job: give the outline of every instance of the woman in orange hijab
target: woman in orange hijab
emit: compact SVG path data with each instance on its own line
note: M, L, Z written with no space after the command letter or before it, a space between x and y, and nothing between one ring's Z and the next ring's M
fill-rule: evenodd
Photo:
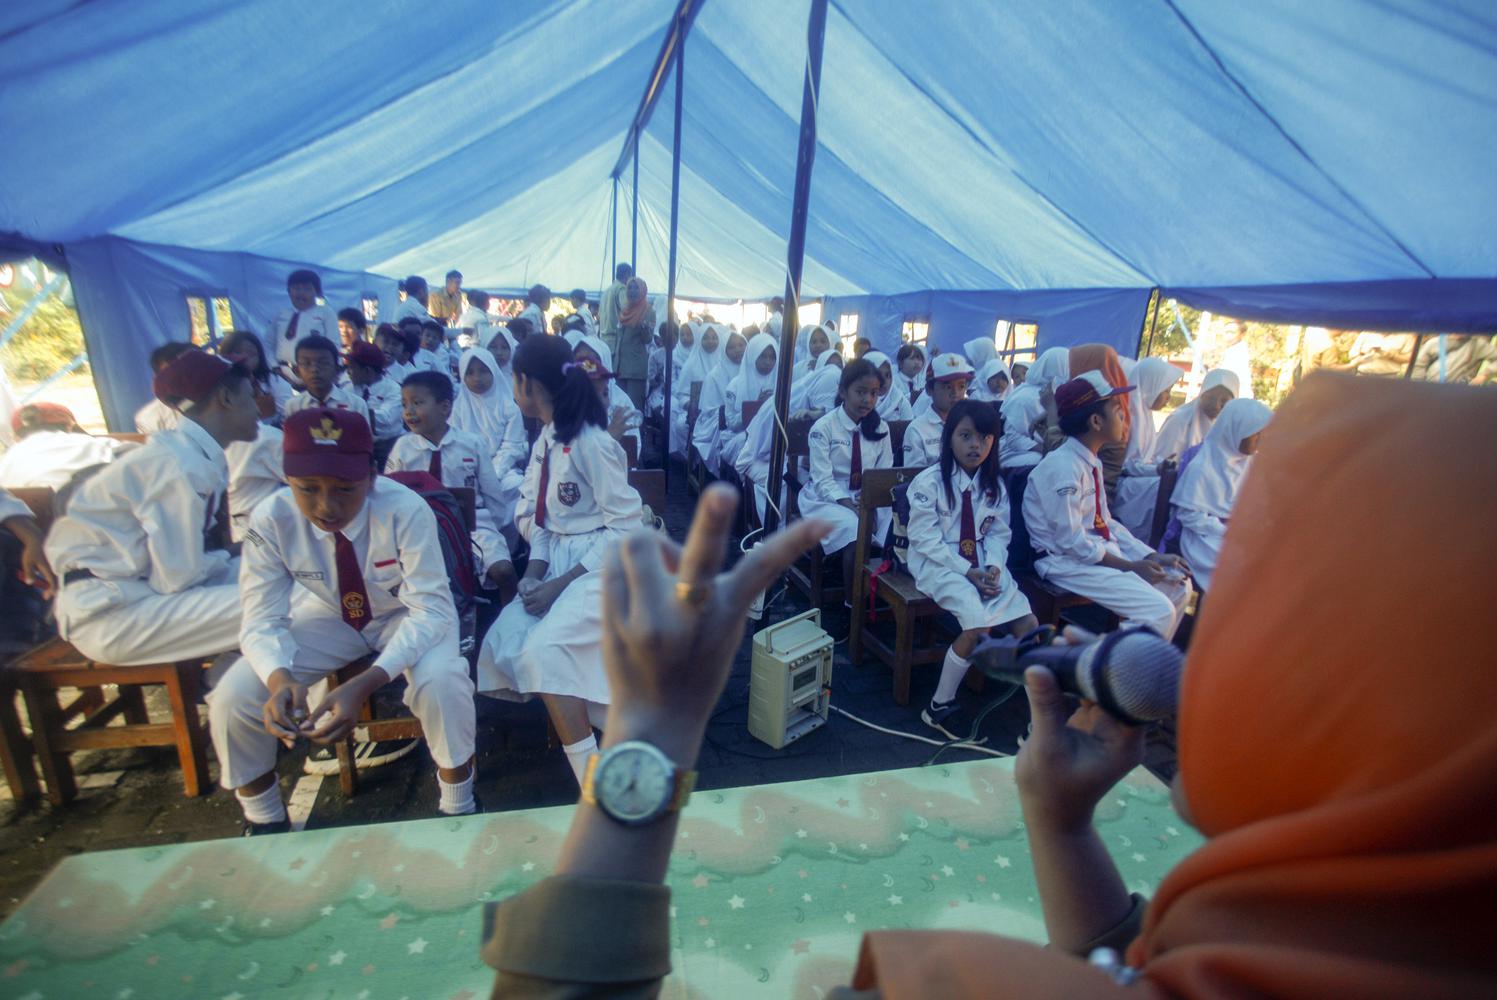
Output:
M1492 934L1497 866L1497 677L1484 625L1497 601L1494 581L1497 395L1487 390L1315 374L1294 391L1267 431L1224 546L1213 596L1196 631L1181 692L1178 798L1184 815L1211 839L1163 881L1121 966L1106 970L1070 956L1137 926L1141 901L1129 897L1089 821L1094 804L1141 758L1142 736L1086 706L1067 722L1053 678L1037 669L1026 678L1035 725L1016 766L1053 950L980 934L890 932L867 935L853 987L887 998L926 996L1311 997L1497 997L1497 954ZM1453 427L1481 444L1471 449L1429 447ZM1391 471L1386 455L1404 457Z
M1096 370L1101 372L1107 382L1114 387L1128 386L1127 376L1115 349L1106 345L1093 343L1072 347L1069 352L1070 376L1074 378L1088 371ZM1098 454L1103 466L1105 488L1110 505L1115 500L1117 484L1127 453L1127 441L1105 445ZM1131 414L1125 406L1123 416L1125 426L1131 427Z

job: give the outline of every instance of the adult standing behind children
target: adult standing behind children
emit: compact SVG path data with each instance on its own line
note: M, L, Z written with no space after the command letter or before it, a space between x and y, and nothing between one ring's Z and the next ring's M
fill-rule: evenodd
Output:
M598 323L599 333L612 350L617 348L618 322L620 313L626 301L626 286L634 274L631 264L619 263L615 270L615 280L600 296Z
M115 665L162 663L211 656L238 646L239 616L238 562L215 544L215 529L227 519L228 464L223 450L231 443L255 441L260 426L249 374L225 360L193 348L159 372L153 382L157 397L183 415L178 429L155 433L144 446L130 451L82 483L49 534L45 551L62 584L55 606L60 634L90 658Z
M463 309L463 299L464 293L462 288L463 274L455 269L449 271L445 276L443 289L428 295L427 306L430 316L444 326L456 326Z
M646 407L650 348L656 324L656 314L649 302L647 285L641 278L631 277L628 281L623 295L618 318L617 346L612 349L617 368L617 384L632 401L636 409L643 413Z
M425 278L415 275L407 276L403 284L408 295L398 305L389 320L399 325L403 319L414 318L419 321L432 318L427 309L428 293L428 286Z
M337 313L330 307L317 301L323 293L320 277L314 270L302 269L291 272L287 279L287 291L291 307L277 315L271 324L270 339L274 346L275 365L291 382L294 387L301 388L301 383L296 371L296 349L301 340L310 336L320 336L336 343L341 335Z
M532 333L546 334L550 327L544 315L549 308L551 300L551 293L546 286L538 284L530 288L527 293L527 304L518 317L528 321Z

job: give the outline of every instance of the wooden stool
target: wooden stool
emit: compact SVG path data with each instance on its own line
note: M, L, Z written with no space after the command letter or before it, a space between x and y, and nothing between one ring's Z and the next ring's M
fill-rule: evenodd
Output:
M68 754L79 750L142 746L176 746L183 774L184 794L191 797L207 792L207 734L197 714L204 660L199 659L165 664L118 666L93 662L59 638L27 652L13 662L11 682L24 696L32 728L31 741L52 804L62 805L76 797L77 787ZM157 684L166 687L172 710L171 723L151 723L146 710L142 687ZM10 730L13 720L13 701L8 712L0 712L0 725L7 730L2 741L9 750L20 745ZM70 687L80 689L80 695L64 707L57 692ZM11 787L21 798L28 792L23 775ZM105 685L118 685L118 693L110 700L103 695ZM70 730L68 721L81 715L84 721ZM121 727L107 724L121 715L127 723Z
M410 716L403 716L387 719L375 719L371 698L360 708L360 720L350 735L337 744L336 750L339 767L340 788L345 796L352 797L357 793L358 774L353 757L353 741L368 742L391 741L409 739L424 739L424 732L418 719ZM377 657L377 652L346 665L327 678L330 691L342 683L347 683L373 665Z

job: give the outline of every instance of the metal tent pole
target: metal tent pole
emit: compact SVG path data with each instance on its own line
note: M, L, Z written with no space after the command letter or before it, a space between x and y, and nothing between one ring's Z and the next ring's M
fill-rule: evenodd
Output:
M610 265L605 289L611 285L617 270L617 221L618 179L615 175L612 179L612 186L610 216Z
M812 0L807 30L807 58L787 262L787 277L774 405L776 421L781 432L773 434L767 486L771 502L767 506L764 528L766 534L775 529L779 523L778 506L788 441L783 429L787 427L791 379L798 326L798 311L811 180L817 142L817 115L827 8L827 0Z
M633 192L631 216L631 255L630 262L636 273L639 266L637 241L638 233L639 187L639 164L638 145L636 141L633 152Z
M1152 347L1154 339L1160 301L1163 297L1160 289L1155 288L1152 295L1153 299L1151 313L1147 329L1147 345L1137 357L1141 359L1152 355Z
M674 330L677 266L682 117L684 90L684 35L675 48L675 101L674 114L668 264L667 312L666 321L669 329ZM674 345L673 340L667 340L665 366L665 384L663 404L664 426L664 443L662 459L666 488L669 489L669 436L671 424L671 385ZM691 430L687 427L688 448ZM635 162L637 178L637 145Z

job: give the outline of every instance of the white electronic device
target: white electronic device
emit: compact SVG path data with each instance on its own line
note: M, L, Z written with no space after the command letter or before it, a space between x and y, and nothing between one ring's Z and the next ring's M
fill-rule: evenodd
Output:
M820 626L820 609L813 609L758 631L753 638L748 727L752 735L772 747L779 749L823 725L827 719L830 700L834 642Z

